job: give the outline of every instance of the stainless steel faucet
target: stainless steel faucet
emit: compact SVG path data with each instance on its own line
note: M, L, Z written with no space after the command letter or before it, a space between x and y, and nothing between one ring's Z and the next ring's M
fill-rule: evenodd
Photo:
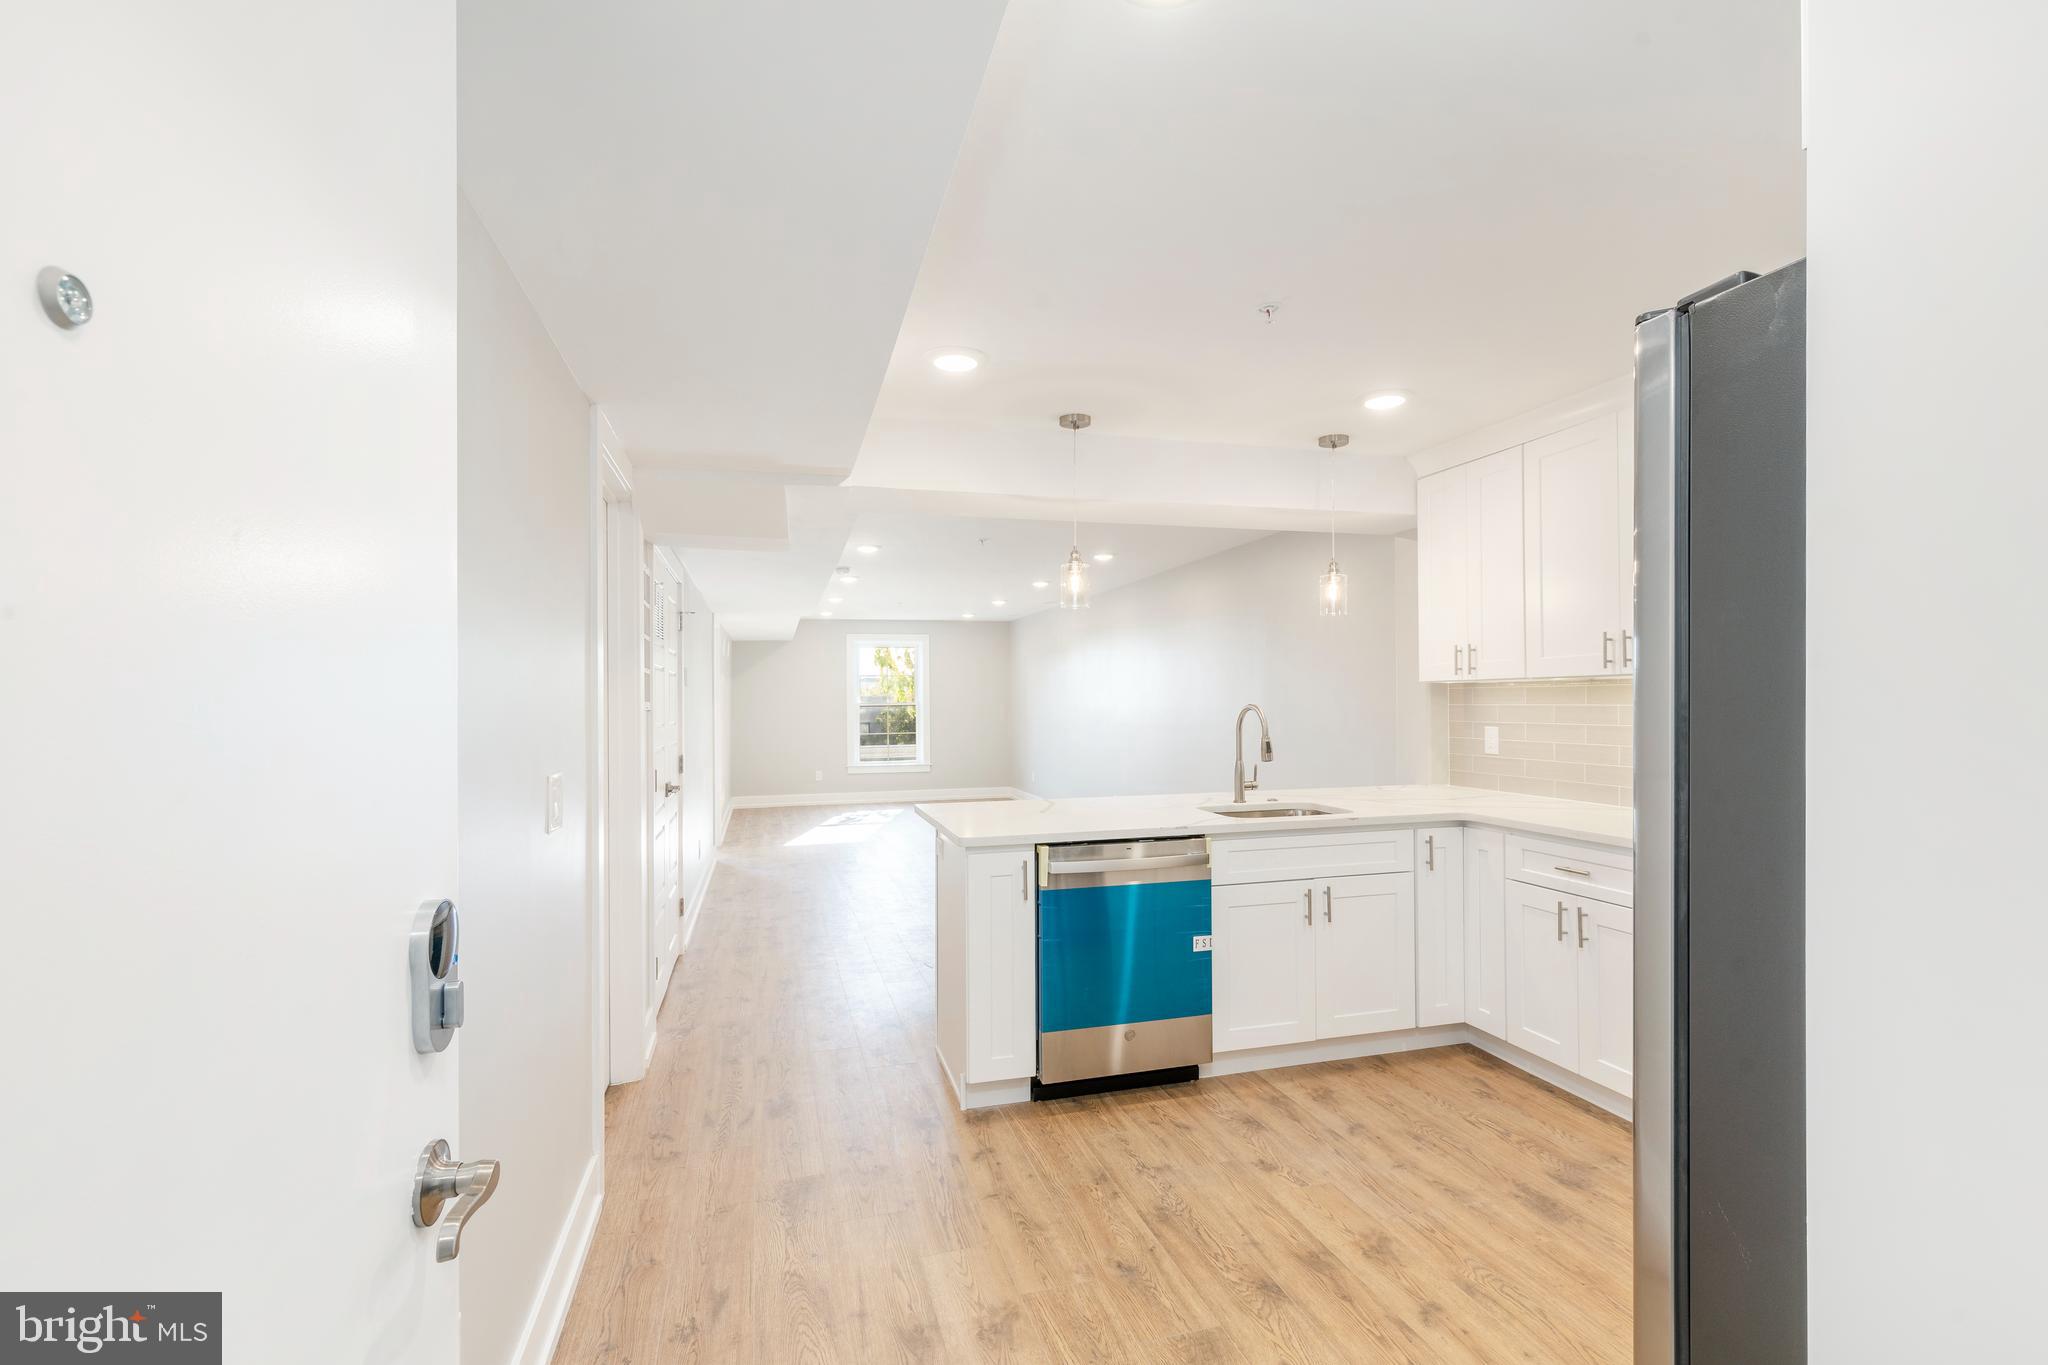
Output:
M1259 761L1273 761L1273 751L1266 719L1262 710L1257 704L1246 704L1236 717L1234 749L1234 781L1233 804L1244 804L1247 790L1256 790ZM1246 780L1242 755L1244 722L1246 714L1258 714L1260 729L1260 759L1254 762L1252 780Z

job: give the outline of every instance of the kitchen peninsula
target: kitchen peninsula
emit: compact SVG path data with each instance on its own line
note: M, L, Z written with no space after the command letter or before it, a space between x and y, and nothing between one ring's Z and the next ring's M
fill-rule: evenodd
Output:
M1609 1111L1628 1117L1632 1061L1632 810L1449 785L1285 790L1236 804L1225 794L933 803L915 809L934 829L938 1054L957 1099L966 1108L1030 1099L1040 1060L1039 900L1055 850L1065 846L1200 840L1207 853L1212 928L1194 944L1209 959L1213 982L1212 1055L1198 1066L1203 1077L1467 1042ZM1259 806L1328 812L1269 816ZM1137 962L1129 976L1142 984L1152 964Z

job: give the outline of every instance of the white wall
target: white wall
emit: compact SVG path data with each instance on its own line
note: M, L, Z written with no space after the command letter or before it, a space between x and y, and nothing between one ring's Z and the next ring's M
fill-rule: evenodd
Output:
M1809 108L1808 1125L1812 1360L1819 1362L2015 1361L2042 1357L2037 1301L2048 1276L2048 1179L2042 1162L2048 1103L2040 1035L2048 934L2041 893L2041 773L2048 742L2041 585L2048 580L2048 464L2041 457L2048 333L2038 318L2048 289L2041 174L2048 152L2039 63L2048 42L2048 8L2032 1L1936 6L1902 0L1811 0ZM1953 716L1939 742L1898 744L1903 719Z
M499 1159L504 1179L461 1250L463 1358L469 1365L503 1365L519 1347L578 1191L598 1189L591 964L598 940L587 888L588 750L586 657L590 584L587 534L589 407L487 233L465 201L458 208L458 654L461 962L467 986L467 1021L460 1034L462 1157ZM563 775L565 806L562 828L544 833L545 782L551 772Z
M1349 577L1350 615L1329 619L1316 614L1316 584L1330 557L1327 537L1284 532L1096 597L1085 612L1048 611L1014 623L1012 647L1016 785L1044 797L1228 790L1232 721L1243 703L1259 702L1268 716L1277 757L1260 779L1272 788L1395 782L1396 624L1404 600L1412 631L1413 589L1400 599L1393 538L1342 536L1338 556ZM1247 737L1247 761L1255 755L1255 740Z
M806 620L787 642L736 642L731 645L731 794L736 798L1010 786L1010 731L1011 627L1005 623ZM930 698L924 709L931 728L930 771L915 773L848 773L847 638L853 634L923 634L930 638Z

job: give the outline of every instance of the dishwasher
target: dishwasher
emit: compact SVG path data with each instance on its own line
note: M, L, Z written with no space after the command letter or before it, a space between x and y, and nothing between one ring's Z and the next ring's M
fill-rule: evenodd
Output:
M1199 1064L1212 1061L1211 887L1207 841L1200 837L1037 846L1038 1072L1031 1089L1034 1100L1196 1079Z

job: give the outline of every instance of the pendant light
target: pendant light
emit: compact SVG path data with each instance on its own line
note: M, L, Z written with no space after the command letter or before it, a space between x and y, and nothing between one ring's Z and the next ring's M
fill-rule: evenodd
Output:
M1318 591L1319 613L1324 616L1343 616L1348 614L1348 576L1340 570L1336 555L1336 492L1334 474L1332 470L1330 506L1331 555L1327 571L1319 578ZM1333 453L1349 444L1347 434L1329 434L1318 438L1318 445Z
M1089 604L1085 563L1078 549L1078 432L1091 425L1092 417L1085 413L1067 413L1058 417L1059 425L1070 432L1072 469L1073 523L1070 553L1059 573L1059 604L1062 609L1085 609Z

